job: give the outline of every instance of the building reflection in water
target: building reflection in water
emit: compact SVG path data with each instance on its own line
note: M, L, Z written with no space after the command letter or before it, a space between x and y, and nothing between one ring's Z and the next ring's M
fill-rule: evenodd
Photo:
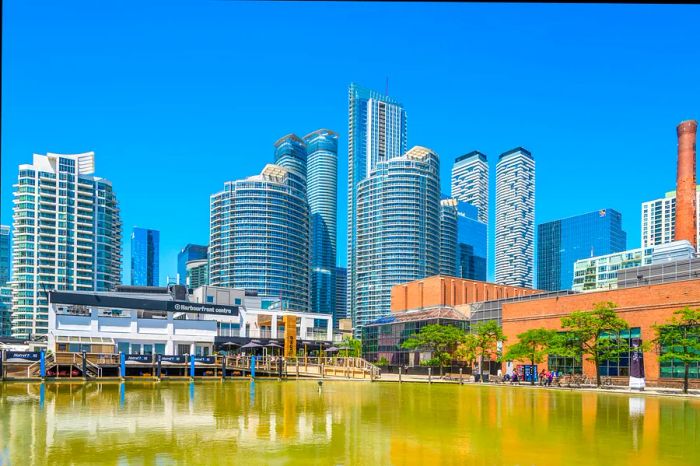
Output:
M230 381L186 383L170 382L150 383L0 384L0 456L10 457L10 464L47 464L47 454L54 463L89 463L97 458L113 464L190 463L232 462L253 458L262 463L307 460L318 463L397 464L451 464L466 463L531 464L545 461L549 464L591 464L613 452L618 464L674 464L684 457L700 458L700 405L697 401L516 387L478 387L472 386L325 382L320 395L315 382Z

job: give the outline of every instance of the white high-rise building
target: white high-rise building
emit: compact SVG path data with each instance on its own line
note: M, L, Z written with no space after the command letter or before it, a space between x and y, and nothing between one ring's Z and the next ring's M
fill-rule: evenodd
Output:
M526 287L532 287L534 275L534 257L535 163L531 153L521 146L500 155L496 170L496 210L495 233L495 282L499 284Z
M478 208L478 220L488 225L489 170L486 155L477 151L473 151L469 153L461 156L456 159L452 169L451 184L451 197L460 201L469 203Z
M658 199L642 203L641 230L641 240L642 248L673 242L675 237L676 191L666 192L665 197ZM696 187L696 201L700 203L700 186ZM700 209L698 209L696 220L696 225L700 226ZM698 250L700 253L700 228L698 228Z
M49 154L45 155L34 154L32 164L19 165L19 175L14 194L13 223L14 231L13 246L14 252L12 290L12 334L18 338L46 334L48 329L48 302L47 294L48 290L109 291L121 282L121 224L117 200L109 181L94 176L94 152L73 155Z

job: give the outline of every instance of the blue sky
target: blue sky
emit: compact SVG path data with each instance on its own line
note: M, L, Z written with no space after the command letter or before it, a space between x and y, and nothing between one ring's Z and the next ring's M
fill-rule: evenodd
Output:
M405 105L408 115L408 144L429 146L440 155L443 192L449 193L449 173L455 157L477 148L488 155L492 173L492 200L497 155L518 145L530 149L536 161L536 223L609 207L621 210L629 247L640 246L640 204L674 189L676 146L675 126L680 120L700 117L700 58L697 29L700 13L698 6L342 3L240 3L224 1L140 2L56 2L7 0L3 2L1 223L11 224L12 188L19 163L31 163L32 153L96 151L96 174L112 180L121 206L124 229L124 283L129 281L129 234L134 225L161 230L161 281L176 272L176 254L188 242L207 244L209 195L223 188L224 181L256 174L272 159L274 140L291 131L301 135L323 126L339 132L339 264L346 264L347 120L347 87L351 81L382 91L389 77L389 93Z

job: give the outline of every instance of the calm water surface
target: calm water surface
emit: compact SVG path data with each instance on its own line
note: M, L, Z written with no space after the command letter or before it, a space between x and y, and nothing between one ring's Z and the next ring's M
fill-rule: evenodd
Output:
M360 464L365 465L512 464L653 465L700 464L700 401L692 400L509 387L341 382L326 381L320 393L316 381L239 381L209 382L50 384L0 384L0 464L24 465L89 464L140 465L182 464Z

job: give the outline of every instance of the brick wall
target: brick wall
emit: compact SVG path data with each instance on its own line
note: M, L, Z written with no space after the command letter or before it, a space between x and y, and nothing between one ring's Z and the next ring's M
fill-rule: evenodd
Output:
M398 312L407 310L438 306L454 306L489 300L529 295L538 293L542 291L532 289L500 285L479 281L440 275L393 286L391 296L391 312Z
M576 310L592 310L595 303L611 301L618 306L616 311L620 317L627 321L630 327L640 327L642 340L647 342L652 341L655 336L652 325L662 323L671 317L674 311L687 307L700 307L700 279L672 283L590 293L586 293L513 303L504 303L502 311L503 330L508 340L504 346L507 351L508 343L517 342L517 335L531 328L561 329L561 318ZM655 348L644 354L645 374L649 385L678 386L678 379L659 379L659 363ZM583 361L583 374L592 377L596 374L593 362ZM547 366L546 362L537 366L539 370Z

